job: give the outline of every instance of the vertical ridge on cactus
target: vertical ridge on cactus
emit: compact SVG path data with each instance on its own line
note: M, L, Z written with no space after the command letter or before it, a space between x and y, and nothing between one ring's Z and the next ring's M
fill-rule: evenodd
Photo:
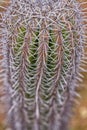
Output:
M86 41L86 37L85 32L86 24L84 25L85 20L84 15L83 9L80 8L81 4L75 0L29 0L11 0L11 3L6 12L2 16L2 21L1 25L2 29L1 37L2 35L1 45L3 48L3 55L4 57L2 63L5 72L4 81L4 87L6 94L6 100L8 108L7 113L8 126L12 130L68 130L68 123L72 112L72 108L76 99L78 95L76 91L76 87L78 82L81 76L80 72L80 68L81 61L84 56L84 45Z

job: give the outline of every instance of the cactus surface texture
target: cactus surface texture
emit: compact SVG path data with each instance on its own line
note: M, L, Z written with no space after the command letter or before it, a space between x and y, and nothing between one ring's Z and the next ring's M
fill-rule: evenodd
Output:
M82 10L81 5L87 2L80 3L75 0L11 0L10 4L6 11L2 15L2 21L0 25L1 27L1 43L0 47L2 48L2 52L0 52L0 55L4 55L0 63L2 63L4 74L1 71L1 76L4 77L4 87L2 88L5 93L5 100L7 108L7 126L12 130L68 130L68 125L70 117L72 114L72 108L76 99L78 95L76 91L78 81L82 75L79 73L84 69L80 67L81 61L84 62L83 57L84 59L84 48L86 37L85 32L86 24L83 22L87 22L85 16L85 8Z

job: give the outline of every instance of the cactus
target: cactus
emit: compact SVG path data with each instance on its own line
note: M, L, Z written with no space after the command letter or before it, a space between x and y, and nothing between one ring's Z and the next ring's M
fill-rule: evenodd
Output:
M78 80L80 80L81 75L80 71L84 69L80 67L81 61L84 62L83 58L84 56L84 45L86 37L85 34L85 27L84 23L85 19L81 7L82 3L77 2L77 0L11 0L11 2L5 13L2 16L2 24L1 22L2 30L2 34L1 46L3 53L3 58L1 62L3 67L4 73L4 81L5 101L7 105L7 123L8 127L12 130L67 130L68 128L69 120L72 114L72 108L75 102L78 95L77 90L76 92Z

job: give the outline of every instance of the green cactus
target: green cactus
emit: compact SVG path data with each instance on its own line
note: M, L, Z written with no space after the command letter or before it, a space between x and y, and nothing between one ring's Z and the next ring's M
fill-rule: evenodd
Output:
M6 94L6 100L8 108L7 113L8 126L12 130L67 130L70 117L72 112L72 108L76 99L78 95L76 91L77 85L78 80L80 80L79 75L81 76L80 72L81 70L80 64L82 59L84 56L83 51L84 53L84 42L85 38L84 27L84 18L82 21L82 10L80 7L81 4L75 0L29 0L11 0L11 3L7 10L4 14L2 18L2 34L3 38L2 39L4 60L3 67L4 65L5 74L4 87Z

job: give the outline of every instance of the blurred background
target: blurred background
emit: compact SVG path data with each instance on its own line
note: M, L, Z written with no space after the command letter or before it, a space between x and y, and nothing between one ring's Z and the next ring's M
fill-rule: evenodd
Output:
M74 114L70 123L70 130L87 130L87 72L83 72L85 73L83 73L84 77L83 80L80 84L79 82L79 90L78 90L81 96L81 99L79 99L79 104L75 106L74 110ZM4 108L4 104L0 102L0 130L4 130L4 127L3 122L5 119L5 114L3 110ZM0 6L2 5L7 6L8 6L8 1L10 0L0 0ZM0 7L0 14L3 10L4 11L5 10ZM87 57L87 53L86 55L87 49L85 49L85 57ZM84 68L86 71L87 71L87 64ZM87 9L87 5L86 3L83 7L83 8L86 7ZM87 2L87 0L80 0L78 1L83 1ZM2 85L1 81L0 83L0 87ZM2 95L0 92L0 96ZM1 56L0 59L2 58ZM1 70L1 66L0 68Z

